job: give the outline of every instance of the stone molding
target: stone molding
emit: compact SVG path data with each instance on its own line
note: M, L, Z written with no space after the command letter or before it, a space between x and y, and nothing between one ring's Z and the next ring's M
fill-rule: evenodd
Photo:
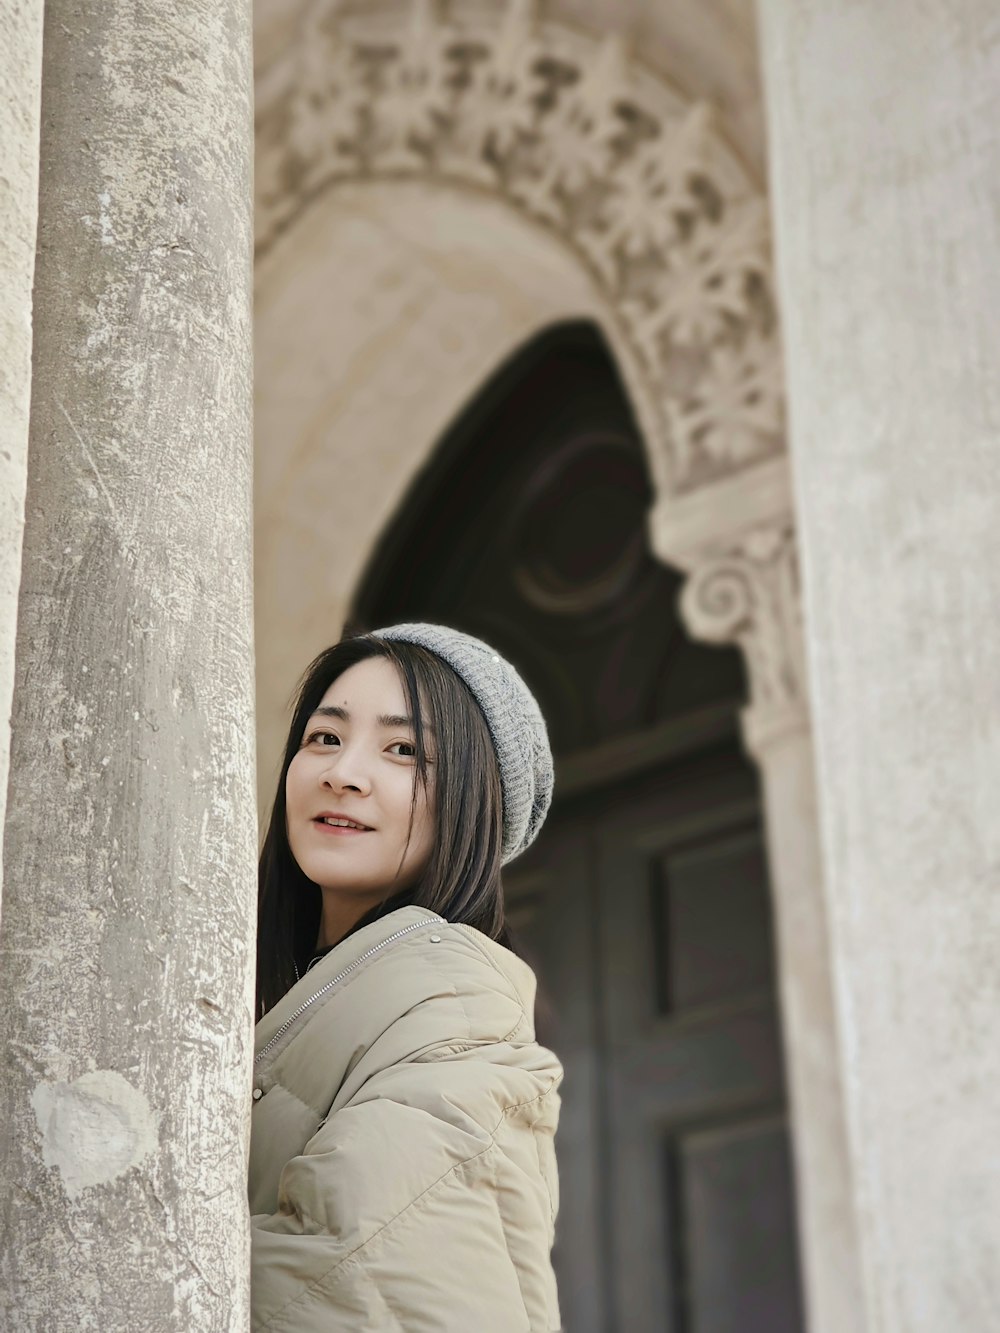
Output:
M629 56L618 34L599 40L543 18L538 0L511 0L505 13L490 13L463 0L445 6L414 0L407 15L385 6L363 14L341 14L337 0L314 0L288 48L262 72L258 84L257 236L259 252L265 252L316 196L340 180L413 179L487 191L558 236L586 267L627 343L650 408L644 426L659 498L678 497L779 455L783 449L783 385L774 306L767 201L725 140L707 104L693 103Z
M718 644L738 643L747 662L750 703L743 713L744 736L749 750L759 758L763 748L789 732L810 728L801 593L796 535L791 519L756 528L717 556L707 560L692 571L682 591L680 610L686 626L695 638Z

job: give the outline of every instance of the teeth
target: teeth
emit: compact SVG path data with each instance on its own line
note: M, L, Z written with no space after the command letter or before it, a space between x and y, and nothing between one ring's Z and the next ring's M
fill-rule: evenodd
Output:
M362 830L365 826L343 819L336 819L325 817L321 821L331 826L352 828Z

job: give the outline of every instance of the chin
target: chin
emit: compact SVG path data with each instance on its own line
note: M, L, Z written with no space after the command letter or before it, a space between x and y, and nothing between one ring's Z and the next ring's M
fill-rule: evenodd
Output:
M342 893L352 896L358 895L369 896L382 893L382 886L377 880L373 882L367 876L351 873L348 867L338 867L333 870L327 865L313 863L312 868L304 868L304 872L321 890Z

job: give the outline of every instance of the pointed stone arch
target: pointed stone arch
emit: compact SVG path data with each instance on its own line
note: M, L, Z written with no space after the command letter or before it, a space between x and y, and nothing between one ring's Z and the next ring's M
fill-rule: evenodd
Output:
M319 0L306 11L296 40L264 73L259 85L257 249L264 254L317 196L342 182L414 178L491 194L558 238L595 281L625 344L630 384L645 434L660 505L782 454L783 400L766 203L762 191L742 165L707 103L692 101L630 56L617 33L600 40L542 18L535 0L516 0L495 16L466 3L452 3L445 11L427 0L415 0L404 23L392 8L343 17L335 0Z
M312 0L293 39L261 70L258 80L257 236L259 265L271 292L289 279L282 317L295 319L310 291L310 263L353 290L366 276L350 269L372 227L382 228L381 253L424 241L419 229L436 225L435 207L470 234L468 252L496 297L507 245L526 269L509 280L522 314L488 330L492 365L450 365L451 408L436 385L419 393L419 411L404 419L373 408L381 431L404 430L407 457L398 470L412 476L460 403L520 341L560 318L594 318L614 351L642 429L656 496L650 516L651 545L661 558L690 574L681 611L695 637L739 644L746 654L751 695L743 735L763 774L789 1063L805 1274L813 1333L832 1333L850 1324L858 1304L858 1265L818 840L794 519L784 443L783 387L765 193L737 157L711 108L688 98L629 54L615 32L598 38L546 19L537 0L512 0L504 11L461 0L438 6L430 0L345 12L337 0ZM342 540L331 563L329 530L311 513L317 487L301 474L287 541L313 585L303 601L295 568L271 578L267 559L257 559L260 606L281 609L282 629L258 643L259 718L266 760L280 726L276 682L289 689L310 634L337 634L359 542ZM308 335L297 329L290 349L273 330L260 341L286 368L280 390L264 384L270 446L308 428L316 449L327 426L319 407L282 413L297 393ZM393 508L370 484L381 463L339 456L337 463L368 482L351 495L363 508L363 541L374 542ZM346 356L367 350L352 329ZM386 486L405 489L406 479L393 474ZM386 378L365 391L375 399ZM336 566L316 570L317 555ZM352 424L366 418L355 403Z

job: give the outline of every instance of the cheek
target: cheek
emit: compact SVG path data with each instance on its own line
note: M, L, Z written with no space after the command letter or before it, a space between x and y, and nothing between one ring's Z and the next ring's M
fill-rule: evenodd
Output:
M289 815L294 816L297 812L305 784L305 776L300 753L292 761L287 771L285 781L285 794L286 810Z

